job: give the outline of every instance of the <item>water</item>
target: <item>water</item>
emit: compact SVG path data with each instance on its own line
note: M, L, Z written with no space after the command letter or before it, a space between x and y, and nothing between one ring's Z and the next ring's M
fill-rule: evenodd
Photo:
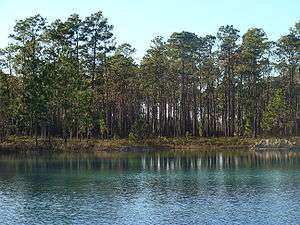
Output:
M82 154L44 153L28 154L0 153L0 224L300 224L300 152L250 152L246 151L202 152L197 151L185 152L164 151L148 153L98 153Z

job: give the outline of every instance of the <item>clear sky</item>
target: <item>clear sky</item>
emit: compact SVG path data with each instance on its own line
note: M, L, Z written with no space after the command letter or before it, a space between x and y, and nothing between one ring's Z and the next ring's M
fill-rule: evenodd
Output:
M8 41L7 37L12 31L16 20L31 16L39 13L50 21L57 18L64 19L73 13L79 14L82 18L100 10L103 11L104 16L108 18L110 24L114 25L114 33L119 43L127 42L133 45L137 50L137 57L140 58L149 46L150 42L155 36L160 35L167 38L172 32L189 31L194 32L201 36L208 34L215 34L221 25L232 24L243 33L250 27L254 27L263 28L266 32L271 40L275 40L282 35L287 33L289 28L295 24L295 22L300 20L300 0L0 0L0 47L4 47Z

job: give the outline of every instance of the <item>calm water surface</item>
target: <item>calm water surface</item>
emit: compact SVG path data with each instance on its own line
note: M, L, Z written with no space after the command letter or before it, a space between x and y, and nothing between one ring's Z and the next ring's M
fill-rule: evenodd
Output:
M0 224L300 224L300 152L249 152L245 151L207 152L185 152L163 151L165 152L66 154L50 153L22 154L0 153Z

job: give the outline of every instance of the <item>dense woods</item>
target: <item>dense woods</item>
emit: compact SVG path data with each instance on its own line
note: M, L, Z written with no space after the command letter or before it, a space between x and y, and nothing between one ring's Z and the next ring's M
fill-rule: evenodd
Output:
M51 23L39 15L17 21L10 38L10 44L0 52L0 139L4 140L8 135L29 136L51 140L54 136L69 139L103 138L103 139L128 137L138 139L161 136L167 137L188 136L244 136L273 135L296 136L300 134L300 22L298 22L276 42L270 41L262 28L252 28L242 35L234 26L228 25L220 27L216 34L204 36L189 32L175 32L166 40L162 37L155 37L141 62L136 62L133 57L135 49L127 43L119 45L114 42L113 27L100 11L82 19L77 14L70 15L66 21L56 20Z

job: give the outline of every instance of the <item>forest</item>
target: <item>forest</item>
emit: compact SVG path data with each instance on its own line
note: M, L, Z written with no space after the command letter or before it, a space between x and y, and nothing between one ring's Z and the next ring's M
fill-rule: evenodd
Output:
M64 21L58 19L50 23L40 14L17 21L10 36L10 43L0 51L0 142L12 135L46 139L56 138L69 139L92 139L133 138L140 139L160 137L196 137L241 136L246 137L269 136L300 136L300 21L291 24L291 28L276 41L270 41L262 28L250 28L243 34L232 25L226 25L216 28L216 34L204 36L187 31L175 32L168 38L154 37L148 50L140 61L134 58L135 48L128 43L117 44L113 32L113 27L100 11L85 18L73 13Z

